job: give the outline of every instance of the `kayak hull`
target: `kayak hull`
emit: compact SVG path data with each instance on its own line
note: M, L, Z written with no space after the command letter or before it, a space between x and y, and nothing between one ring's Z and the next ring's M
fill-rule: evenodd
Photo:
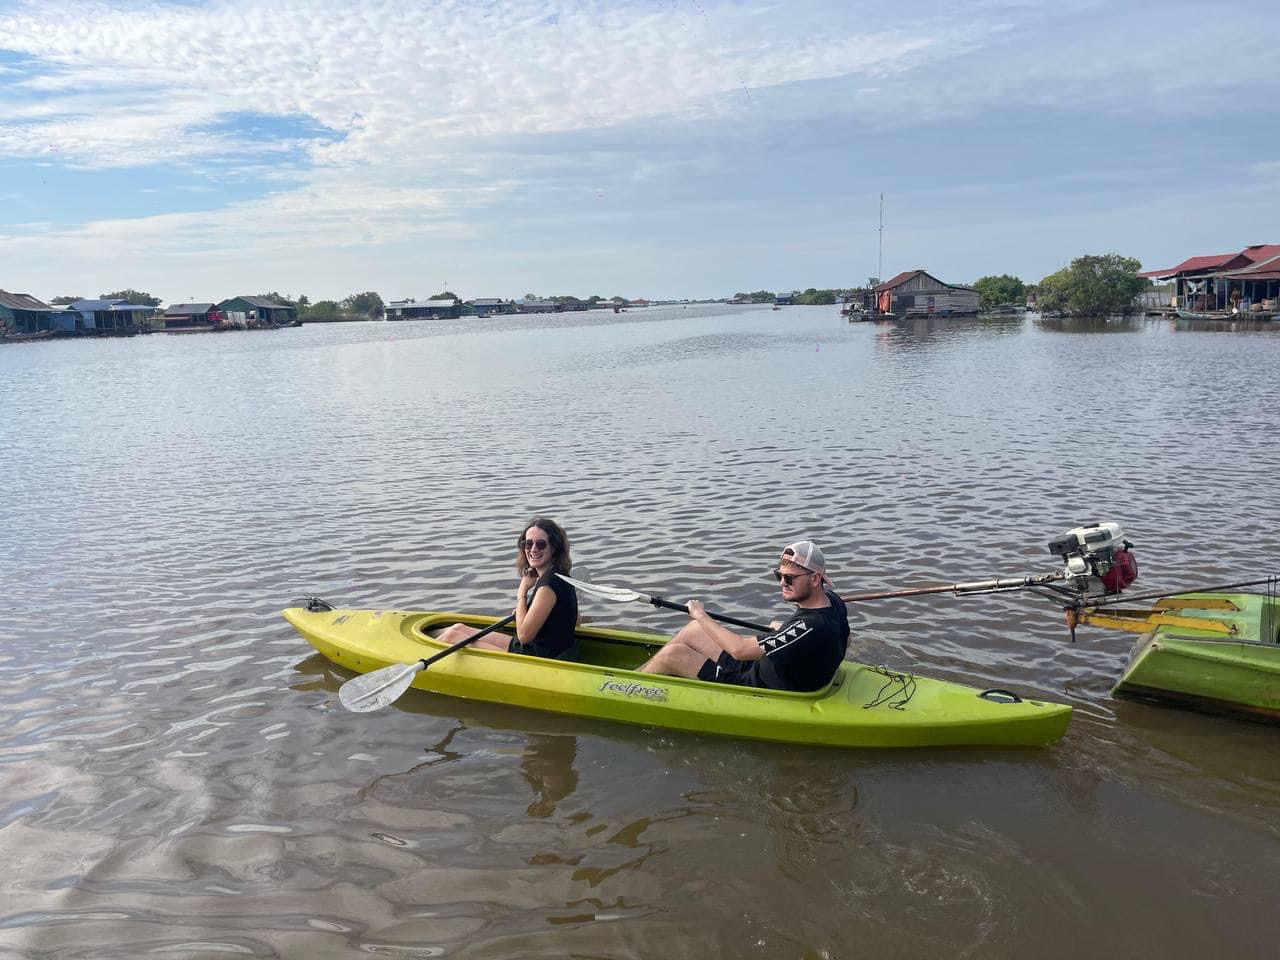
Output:
M765 740L846 747L989 746L1041 746L1057 741L1065 732L1072 710L1068 706L1006 696L969 687L845 661L830 686L812 694L747 688L638 673L634 670L666 641L666 637L623 630L580 627L584 663L571 663L467 647L417 673L413 686L436 693L619 722ZM336 609L320 612L290 607L282 615L327 659L358 674L427 658L446 646L423 632L458 622L484 628L499 618L451 612Z
M1175 625L1161 625L1140 637L1132 649L1123 674L1113 691L1116 695L1156 699L1211 712L1241 714L1280 723L1280 601L1258 594L1188 594L1162 601L1158 607L1176 612L1181 622ZM1215 605L1199 608L1191 604L1211 600Z

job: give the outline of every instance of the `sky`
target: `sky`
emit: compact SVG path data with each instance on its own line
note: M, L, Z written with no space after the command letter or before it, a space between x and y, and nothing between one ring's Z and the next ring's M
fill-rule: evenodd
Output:
M1280 239L1280 59L1274 47L1272 0L1216 3L1026 0L721 2L717 0L430 2L407 0L0 1L0 288L46 299L135 288L176 303L274 291L321 301L372 289L389 301L451 290L466 298L568 295L662 299L726 297L740 291L849 287L919 267L952 284L1006 272L1033 283L1083 254L1121 252L1149 269Z

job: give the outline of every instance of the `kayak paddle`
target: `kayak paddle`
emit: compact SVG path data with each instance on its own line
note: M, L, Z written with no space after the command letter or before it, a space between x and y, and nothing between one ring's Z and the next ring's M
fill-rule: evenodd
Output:
M347 709L356 712L371 712L393 703L410 687L416 674L437 661L463 648L481 637L494 632L512 623L516 618L513 614L429 657L410 664L396 664L368 673L357 676L342 684L338 692L339 701Z
M605 586L578 580L561 573L556 573L559 578L583 593L597 598L614 602L639 602L648 603L654 606L689 613L687 605L666 600L662 597L646 595L626 588ZM718 621L765 633L770 632L771 627L707 611L707 615Z

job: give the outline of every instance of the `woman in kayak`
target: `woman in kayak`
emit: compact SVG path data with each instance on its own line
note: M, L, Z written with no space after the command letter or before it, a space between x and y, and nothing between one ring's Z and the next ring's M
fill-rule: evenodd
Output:
M564 529L550 519L537 517L525 526L516 543L516 570L520 577L515 606L516 636L512 638L496 633L479 638L474 644L477 648L519 653L554 659L578 660L579 642L575 633L578 620L578 603L575 589L554 574L561 573L570 574L572 565L569 539ZM479 632L478 628L462 624L455 624L439 634L440 641L453 644Z

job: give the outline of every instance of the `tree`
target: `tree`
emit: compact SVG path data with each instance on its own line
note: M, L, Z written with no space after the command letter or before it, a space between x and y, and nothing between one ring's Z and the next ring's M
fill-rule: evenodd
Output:
M538 294L534 293L527 293L524 298L525 301L534 301L542 299Z
M811 287L792 299L794 303L805 305L822 305L835 303L837 291L829 289L819 290Z
M1137 259L1114 254L1086 255L1074 259L1068 267L1044 278L1039 285L1038 307L1044 312L1059 312L1077 316L1102 316L1124 312L1131 308L1137 295L1151 286L1149 279L1136 276L1142 264Z
M76 295L77 296L69 296L58 296L53 298L49 301L50 305L67 305L85 299L84 297Z
M1019 278L1005 274L997 276L985 276L974 282L973 287L979 294L979 306L983 309L1003 304L1022 304L1026 302L1026 286Z
M445 290L430 297L429 300L461 300L461 298L451 291Z
M385 306L379 294L372 291L367 291L362 293L350 295L341 302L341 307L349 313L375 318L385 315Z
M341 319L343 315L342 307L336 302L332 300L322 300L305 307L305 319L309 321L331 321Z
M260 298L265 299L284 305L291 305L293 302L291 296L287 295L283 295L275 291L268 293L263 293L256 295Z
M123 300L130 304L155 307L160 306L161 300L146 293L130 289L100 294L98 299L107 300Z

